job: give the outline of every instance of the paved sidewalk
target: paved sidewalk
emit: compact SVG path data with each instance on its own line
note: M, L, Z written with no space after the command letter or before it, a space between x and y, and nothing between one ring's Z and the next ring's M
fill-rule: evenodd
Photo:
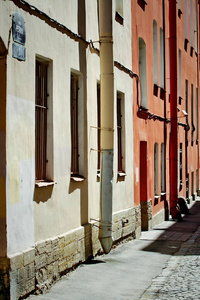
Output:
M200 227L198 227L197 231L193 234L189 240L182 245L180 249L167 263L161 274L154 279L151 285L144 293L141 298L141 300L147 300L156 299L161 300L178 299L183 299L200 300Z
M109 254L97 257L95 259L83 264L74 271L63 277L59 282L55 284L47 294L35 296L33 295L27 299L32 300L97 300L124 299L128 300L175 299L200 299L200 201L196 201L191 208L191 215L185 216L183 222L168 221L164 222L150 231L144 232L139 240L133 240L112 250Z

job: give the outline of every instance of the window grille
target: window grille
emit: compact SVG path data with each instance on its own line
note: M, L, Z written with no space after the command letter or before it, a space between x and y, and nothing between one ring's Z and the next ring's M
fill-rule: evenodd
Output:
M36 61L36 88L35 111L35 164L36 180L42 180L46 179L46 161L47 163L46 155L47 133L47 77L48 65L42 62Z
M117 125L118 141L118 172L122 172L122 124L121 120L122 116L121 109L121 99L120 95L117 95Z
M73 75L71 75L71 173L73 174L77 174L79 173L79 169L78 156L79 158L78 149L78 78Z
M97 128L98 126L97 133L97 138L98 150L98 154L97 169L99 172L100 168L100 125L101 127L100 120L100 86L98 83L97 88Z

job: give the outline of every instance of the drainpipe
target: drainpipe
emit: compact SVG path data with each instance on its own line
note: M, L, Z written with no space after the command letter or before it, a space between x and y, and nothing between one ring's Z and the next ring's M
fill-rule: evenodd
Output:
M177 22L176 17L177 12L176 5L176 0L169 0L169 30L170 52L170 103L171 123L170 146L170 209L173 219L180 219L181 215L177 208L178 198L178 155L177 151L178 147L178 136L177 131L178 133L177 112L177 43L176 26Z
M100 46L100 84L101 128L101 135L100 142L101 148L100 161L101 159L100 172L101 175L100 180L100 219L99 238L102 247L105 253L109 253L111 249L113 241L112 234L112 217L113 195L113 167L114 145L114 104L114 73L113 50L112 21L112 0L99 0L99 24Z

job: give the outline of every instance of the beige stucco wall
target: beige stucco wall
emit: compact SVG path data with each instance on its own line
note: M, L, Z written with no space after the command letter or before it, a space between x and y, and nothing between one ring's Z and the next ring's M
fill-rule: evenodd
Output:
M75 229L88 222L91 218L99 219L99 197L100 183L97 177L97 138L97 129L92 127L97 126L97 84L100 80L99 54L86 47L85 56L87 75L81 73L79 54L79 43L68 36L51 27L42 20L15 6L12 2L6 1L6 3L0 3L2 17L0 25L0 36L8 46L8 37L12 22L12 14L18 10L24 17L26 29L26 61L22 62L12 57L12 34L11 32L7 61L7 157L7 217L8 239L8 254L26 250L31 247L37 242L51 238ZM133 207L133 173L132 169L133 161L132 106L132 78L124 72L114 67L115 87L115 129L114 203L114 212L126 210ZM51 74L50 101L49 105L51 134L49 138L48 159L48 168L55 185L41 188L35 187L35 62L36 56L49 61ZM81 126L80 137L81 141L80 158L80 166L82 173L87 179L82 183L72 182L70 178L71 150L70 121L70 75L72 71L80 77L79 99L81 103L80 122ZM124 26L120 25L113 19L114 43L114 58L126 67L132 69L131 56L130 7L131 1L128 1L128 5L124 6ZM77 17L78 1L62 1L62 5L57 5L56 0L30 2L54 19L63 24L73 32L78 34L78 22ZM123 181L118 181L117 174L117 150L116 97L117 90L125 94L125 162L127 175ZM97 2L88 0L85 7L86 15L86 39L95 41L94 46L99 49ZM115 15L115 6L113 6L113 18ZM84 77L86 81L86 91L84 87Z

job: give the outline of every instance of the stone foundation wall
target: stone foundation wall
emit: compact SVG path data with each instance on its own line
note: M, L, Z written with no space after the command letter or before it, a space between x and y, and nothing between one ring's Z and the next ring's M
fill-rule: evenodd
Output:
M151 223L152 227L153 227L165 221L165 209L164 209L160 211L155 215L153 216L152 221L152 225Z
M142 230L147 231L145 230L150 230L152 227L152 200L147 201L141 202L141 222Z
M44 292L63 275L81 263L85 261L88 257L97 255L103 253L98 237L99 230L97 221L93 221L92 223L57 237L36 243L34 248L32 248L24 252L13 255L6 259L0 259L0 292L5 295L7 292L7 296L2 299L9 299L16 300L34 291L37 294ZM115 245L123 240L138 238L141 232L141 221L140 206L115 213L113 216L113 236Z
M9 259L2 257L0 257L0 299L8 299L9 295L10 291L9 293L10 288L9 277L10 263Z
M135 238L138 239L141 235L141 229L142 231L141 226L141 205L137 205L139 206L135 207L135 228L136 226L135 233Z

